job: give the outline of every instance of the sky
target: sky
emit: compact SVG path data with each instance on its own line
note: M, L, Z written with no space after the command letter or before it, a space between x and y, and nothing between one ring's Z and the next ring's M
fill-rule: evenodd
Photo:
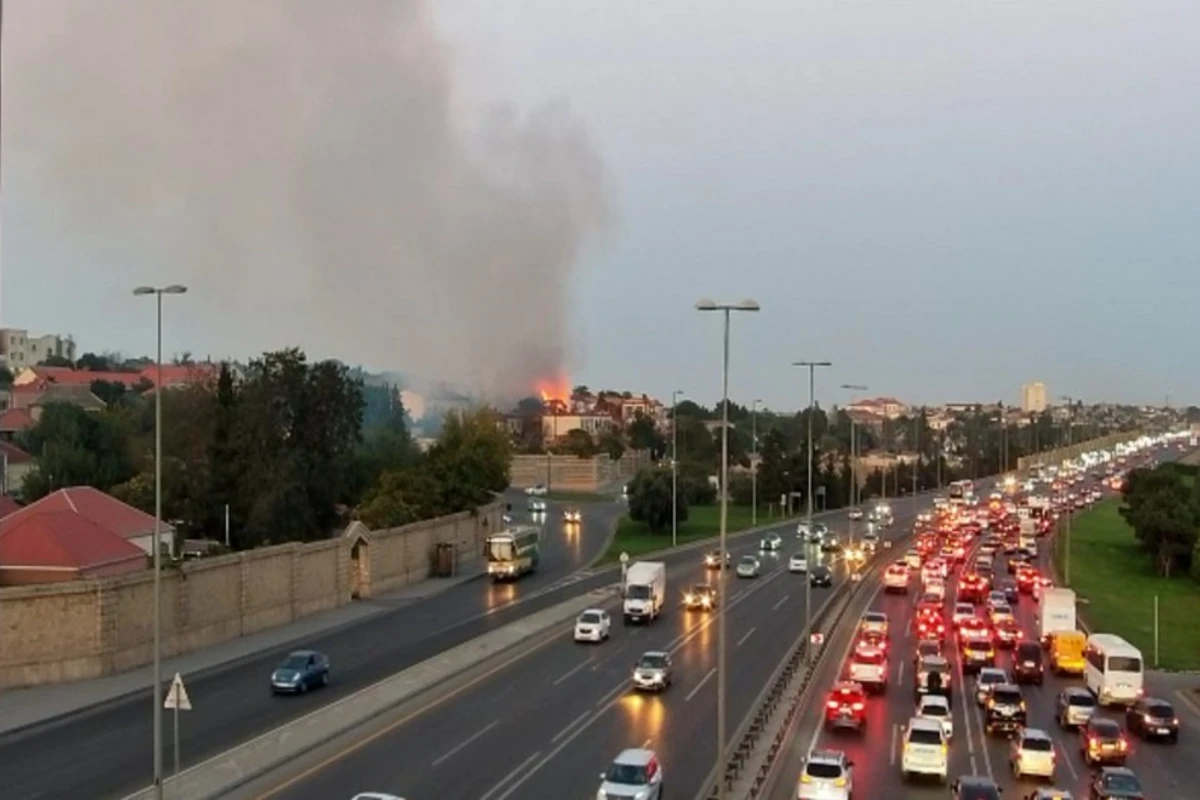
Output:
M696 299L758 300L762 312L732 317L730 395L780 409L807 403L807 377L794 360L833 360L818 376L818 401L846 402L848 382L909 402L1018 401L1021 383L1043 380L1051 393L1098 401L1200 403L1200 373L1191 357L1200 284L1200 48L1200 4L1190 0L921 1L917 3L761 0L744 5L706 0L545 0L334 3L294 0L204 3L209 16L145 12L151 0L114 0L97 19L84 0L7 0L4 33L0 310L5 325L74 334L83 349L145 351L153 341L153 310L127 294L134 284L186 280L190 294L170 304L166 349L238 358L286 344L380 368L406 369L510 395L549 372L588 385L715 401L721 395L721 317L693 310Z

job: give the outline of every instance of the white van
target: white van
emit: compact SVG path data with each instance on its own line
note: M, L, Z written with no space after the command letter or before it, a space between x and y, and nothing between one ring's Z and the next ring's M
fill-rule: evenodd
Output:
M903 779L907 780L916 775L932 775L938 777L941 782L945 783L948 777L948 744L941 720L929 717L913 717L909 722L903 734L901 767Z
M1100 705L1129 705L1144 694L1144 660L1140 651L1122 638L1114 634L1099 633L1088 636L1085 654L1085 678L1087 687L1096 697Z

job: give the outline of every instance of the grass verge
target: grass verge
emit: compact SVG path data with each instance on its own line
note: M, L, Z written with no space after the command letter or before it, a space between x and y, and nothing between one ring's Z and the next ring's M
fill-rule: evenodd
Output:
M626 551L632 559L672 547L672 537L669 529L661 533L652 533L645 524L631 520L628 516L621 516L614 539L608 549L596 565L600 566L617 562L621 553ZM720 505L707 506L697 506L689 508L689 519L679 524L677 542L681 545L712 538L719 535ZM752 527L752 507L729 505L728 509L727 532L732 533ZM766 524L779 521L779 517L769 518L760 510L757 524Z
M1194 623L1200 604L1200 586L1187 575L1166 579L1156 575L1152 558L1143 550L1132 529L1119 514L1120 500L1110 499L1079 515L1073 522L1070 543L1071 588L1087 602L1081 608L1081 614L1094 631L1116 633L1143 651L1148 666L1172 670L1200 670L1200 627ZM1056 543L1056 569L1061 580L1065 561L1066 535L1060 531ZM1159 604L1159 664L1154 664L1154 599L1157 595Z
M604 502L612 500L615 495L598 493L578 491L551 491L546 495L545 499L552 501L571 503L581 503Z

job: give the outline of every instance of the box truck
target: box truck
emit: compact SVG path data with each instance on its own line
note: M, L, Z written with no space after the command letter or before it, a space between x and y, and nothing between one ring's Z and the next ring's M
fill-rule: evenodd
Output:
M623 615L625 623L636 622L650 622L657 618L665 607L666 595L666 568L664 562L634 562L627 567L623 592Z
M1074 591L1067 588L1055 587L1045 587L1041 592L1037 615L1038 633L1042 642L1047 643L1052 633L1063 631L1075 631L1077 622L1076 617L1076 596Z

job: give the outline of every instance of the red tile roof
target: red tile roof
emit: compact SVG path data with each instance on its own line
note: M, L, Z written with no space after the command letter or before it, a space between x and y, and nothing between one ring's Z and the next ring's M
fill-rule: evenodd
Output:
M3 453L9 465L18 465L31 463L35 460L33 456L11 443L0 440L0 453Z
M69 510L54 510L33 514L17 513L0 520L0 568L50 568L82 571L122 563L145 564L146 554L144 550L85 517Z
M200 363L183 365L167 364L162 365L162 383L166 386L180 386L192 384L215 378L219 371L217 365L210 363ZM140 374L142 378L156 385L158 384L158 368L155 364L144 369Z
M0 520L23 507L14 499L8 495L0 495Z
M142 380L142 374L130 372L108 372L84 370L77 370L66 367L54 367L38 366L30 369L42 380L22 386L33 386L42 381L61 384L82 385L89 385L95 381L103 381L113 383L120 383L131 387ZM13 387L19 389L23 387Z
M26 409L8 409L0 414L0 432L17 432L25 430L33 426L34 421L30 412Z
M153 535L155 521L154 517L90 486L80 486L61 489L25 507L12 517L0 521L0 530L14 518L54 512L65 511L87 519L123 539ZM170 531L172 527L164 523L163 532Z

